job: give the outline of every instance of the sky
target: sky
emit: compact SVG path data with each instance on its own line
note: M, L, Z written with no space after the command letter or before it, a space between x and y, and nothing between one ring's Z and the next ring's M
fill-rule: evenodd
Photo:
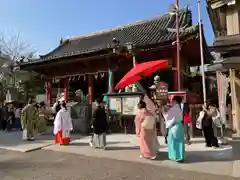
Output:
M76 36L110 28L117 26L126 24L141 20L149 19L165 13L168 11L170 4L175 3L175 0L100 0L22 0L0 0L0 31L4 36L9 37L19 35L21 41L29 43L31 48L37 52L37 54L44 55L58 46L61 38ZM205 0L202 0L201 5L201 15L204 27L205 36L209 45L211 45L214 39L212 29L206 9L206 4ZM197 0L180 0L180 6L188 5L193 13L193 22L197 24Z

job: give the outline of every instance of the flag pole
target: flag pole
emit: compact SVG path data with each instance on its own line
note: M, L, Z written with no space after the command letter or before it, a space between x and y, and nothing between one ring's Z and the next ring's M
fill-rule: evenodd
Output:
M202 35L203 35L202 31L202 27L201 12L200 6L201 4L200 5L201 1L200 0L196 1L198 2L198 17L199 31L200 45L201 61L201 68L202 80L203 96L204 103L206 106L206 85L205 78L204 63L203 45L203 39Z
M180 49L181 51L180 42L180 29L179 25L180 27L179 14L179 0L176 0L176 5L175 3L176 9L176 35L177 51L177 90L180 91L181 91L181 82L180 67Z

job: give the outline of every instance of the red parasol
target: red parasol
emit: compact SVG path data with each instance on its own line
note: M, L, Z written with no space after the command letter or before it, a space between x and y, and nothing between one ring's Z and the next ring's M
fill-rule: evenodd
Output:
M149 76L153 73L162 68L168 65L168 60L157 60L155 61L151 61L138 64L127 73L120 81L116 86L115 89L120 89L125 87L136 82L136 81L140 80L142 76Z

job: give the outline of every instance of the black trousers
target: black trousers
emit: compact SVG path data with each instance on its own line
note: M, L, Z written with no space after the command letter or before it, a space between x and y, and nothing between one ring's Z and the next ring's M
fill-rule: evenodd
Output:
M187 123L185 123L184 125L183 123L185 137L186 141L190 141L190 138L189 127Z
M168 136L168 128L166 129L165 138L165 144L169 143L168 142L167 140Z
M12 131L13 127L13 125L12 121L7 121L6 127L7 131Z
M3 120L2 121L2 130L5 131L7 127L7 121Z
M209 126L205 127L203 127L203 131L206 145L208 147L213 147L211 146L215 147L219 147L218 141L216 137L214 136L214 132L212 127L211 126L207 127Z

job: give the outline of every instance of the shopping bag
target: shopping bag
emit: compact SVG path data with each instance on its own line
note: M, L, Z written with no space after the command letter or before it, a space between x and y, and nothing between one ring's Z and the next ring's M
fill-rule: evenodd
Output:
M202 111L199 113L199 117L197 118L196 125L197 130L198 129L202 129L202 121L205 115L205 113L206 112Z
M27 130L25 128L22 132L22 138L23 140L27 140Z

